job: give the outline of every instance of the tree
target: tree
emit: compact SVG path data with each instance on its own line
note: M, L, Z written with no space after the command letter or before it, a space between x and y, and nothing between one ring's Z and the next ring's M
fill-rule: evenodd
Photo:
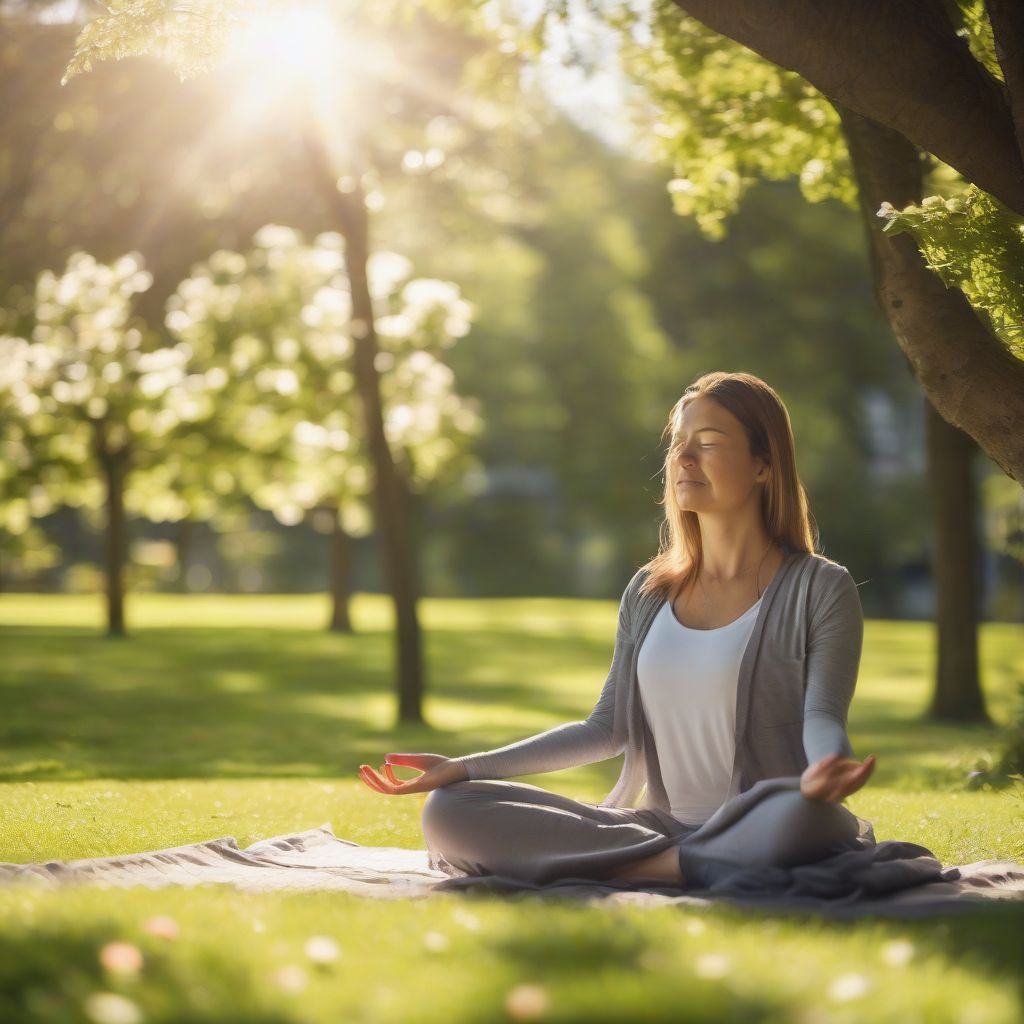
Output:
M189 353L186 346L165 347L134 313L132 300L153 282L137 253L129 253L108 266L81 252L72 255L63 274L42 272L37 281L31 339L4 336L7 448L12 449L21 479L30 479L44 491L46 503L105 508L107 617L109 635L125 634L123 573L126 559L126 521L125 494L132 472L159 461L162 438L177 424L199 414L199 404L175 386L188 376ZM22 508L24 499L5 490L6 518L10 529L13 509Z
M798 176L805 196L813 202L834 197L861 210L866 228L876 293L904 353L929 397L928 427L932 490L940 647L933 713L938 717L987 720L977 673L977 543L971 470L973 446L961 431L930 411L937 399L927 377L942 363L921 359L921 352L950 352L970 338L975 358L967 370L957 369L964 404L1004 385L1005 376L1024 368L959 291L947 291L939 277L930 271L911 237L893 238L869 219L888 196L907 209L921 200L923 162L915 145L826 98L799 75L767 62L750 50L711 31L693 18L682 18L672 0L656 0L648 27L653 39L635 38L636 18L620 15L627 63L652 100L657 123L655 153L671 158L677 176L670 186L678 212L694 216L709 235L720 238L724 221L756 178ZM983 401L978 416L1006 417L1005 411ZM947 167L937 176L955 188L958 177Z
M185 77L215 65L239 37L231 31L246 21L268 48L254 60L249 55L250 85L265 84L275 71L289 67L295 78L275 83L295 100L291 113L300 133L314 189L329 205L331 223L346 240L346 268L352 305L353 368L362 420L371 456L374 508L384 566L395 610L400 721L422 722L423 673L415 550L411 546L410 513L407 490L386 440L377 357L379 352L374 309L367 278L367 263L372 249L366 194L378 152L386 153L388 124L379 117L389 93L406 93L408 67L391 59L378 59L371 74L360 75L359 61L340 61L332 40L345 39L374 53L394 49L412 10L403 2L373 8L358 4L310 4L299 13L279 2L197 0L186 7L169 9L161 0L144 0L140 3L113 3L108 13L89 20L80 33L64 79L91 69L93 61L153 52L168 60ZM410 105L418 115L437 100L426 90ZM376 33L385 24L392 30L385 43ZM421 18L415 28L425 30L432 26ZM407 97L392 94L400 109ZM333 31L340 23L346 35L337 37ZM318 46L320 60L310 57ZM351 76L342 81L339 71Z
M349 539L368 534L372 522L369 451L359 420L354 376L351 368L353 304L348 289L343 238L335 233L322 233L308 246L292 228L268 224L255 235L253 247L245 253L220 250L198 265L168 301L167 326L174 336L187 343L210 373L218 373L230 381L218 412L219 429L234 438L239 453L228 474L232 487L291 526L318 509L330 510L334 523L330 552L332 609L329 628L349 631ZM455 480L470 468L463 445L481 426L475 403L460 398L452 389L453 376L440 355L468 333L472 309L450 282L411 277L412 264L398 253L376 251L368 262L368 284L378 310L383 418L388 441L413 492Z
M965 181L978 186L1020 217L1024 215L1024 76L1019 59L1024 45L1024 16L1015 0L960 0L956 3L921 0L892 4L866 4L853 0L835 0L824 7L813 0L783 0L768 7L755 0L674 0L674 5L709 28L802 77L837 106L849 110L877 131L895 134L958 171ZM970 434L1006 473L1024 486L1024 365L984 329L957 330L969 316L970 306L937 336L931 330L945 316L912 318L920 303L896 296L894 332L930 400L944 420ZM914 197L883 195L893 205L914 205ZM690 18L677 15L675 31L684 37ZM887 287L904 292L894 274Z

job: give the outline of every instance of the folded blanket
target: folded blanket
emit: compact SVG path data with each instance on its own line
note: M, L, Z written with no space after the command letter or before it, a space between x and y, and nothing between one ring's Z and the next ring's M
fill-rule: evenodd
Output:
M110 887L229 884L248 891L346 891L375 898L394 899L466 892L485 892L534 897L557 897L616 903L696 907L724 903L774 911L811 910L841 917L869 915L916 917L995 906L1024 912L1024 864L994 859L944 868L925 848L912 843L891 841L841 853L811 865L789 868L744 868L718 873L706 888L684 890L661 882L600 881L571 878L541 886L497 875L469 876L422 849L366 846L335 836L329 823L320 827L261 840L241 850L233 837L142 853L31 864L0 863L0 884L24 884L48 889L84 883Z

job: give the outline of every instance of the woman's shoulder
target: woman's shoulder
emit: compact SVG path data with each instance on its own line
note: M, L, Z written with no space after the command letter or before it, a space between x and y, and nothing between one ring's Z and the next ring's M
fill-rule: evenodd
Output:
M860 604L858 585L847 566L816 552L802 553L801 575L804 580L803 586L796 589L807 595L807 603L813 619L824 615L859 614Z
M805 573L820 581L834 583L846 576L853 576L845 565L815 551L803 552L794 552L795 559Z

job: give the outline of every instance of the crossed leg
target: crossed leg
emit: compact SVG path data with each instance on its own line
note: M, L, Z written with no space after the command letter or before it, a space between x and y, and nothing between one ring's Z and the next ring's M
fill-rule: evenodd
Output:
M798 776L764 780L726 803L696 831L682 824L666 830L666 818L652 811L587 804L535 786L501 780L468 780L432 790L424 806L422 824L428 847L468 874L502 874L541 884L567 877L598 879L647 879L700 888L742 866L790 866L814 862L853 845L858 835L858 818L841 804L808 799L800 792Z
M526 783L497 780L465 780L432 790L424 804L421 823L428 849L457 868L473 875L491 874L509 876L540 885L564 878L602 879L625 864L670 848L688 828L652 811L591 805Z
M800 791L799 776L764 780L725 804L696 832L684 838L675 848L627 865L614 877L637 878L653 877L692 888L703 888L741 867L789 867L817 862L831 854L855 847L859 832L859 820L849 809L838 803L807 798Z

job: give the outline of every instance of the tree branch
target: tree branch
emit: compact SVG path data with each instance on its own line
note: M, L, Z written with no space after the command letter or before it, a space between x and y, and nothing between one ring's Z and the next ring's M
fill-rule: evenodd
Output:
M1024 215L1024 163L1003 86L975 59L936 0L772 0L671 0L677 6L713 30L744 45L781 67L797 72L830 99L900 134L958 170L964 177Z

